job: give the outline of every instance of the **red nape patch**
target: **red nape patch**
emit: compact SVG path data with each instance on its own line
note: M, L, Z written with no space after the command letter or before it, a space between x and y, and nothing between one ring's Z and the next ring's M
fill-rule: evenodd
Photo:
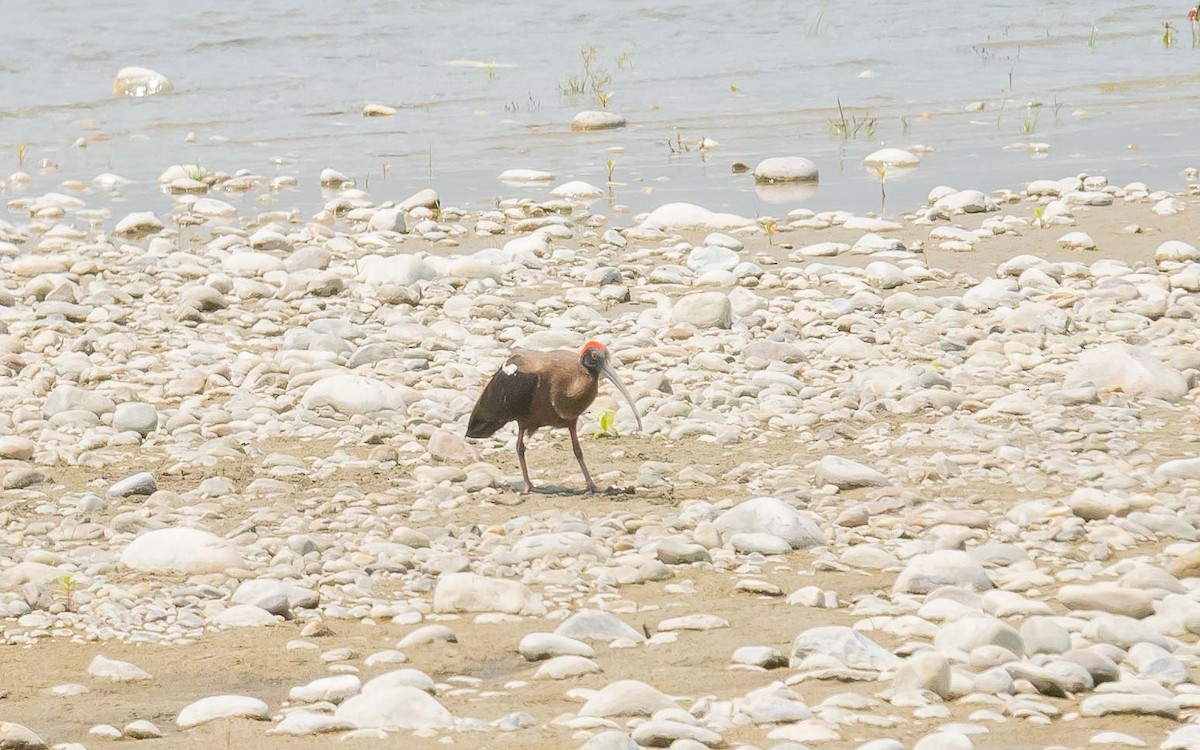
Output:
M606 346L597 341L593 340L588 342L579 350L579 356L581 357L591 350L597 350L602 354L607 352Z

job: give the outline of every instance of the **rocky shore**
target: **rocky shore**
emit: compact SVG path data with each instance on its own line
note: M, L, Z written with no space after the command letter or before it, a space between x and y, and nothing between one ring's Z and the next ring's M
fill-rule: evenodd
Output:
M634 215L604 186L548 182L545 200L504 200L485 212L454 208L431 190L384 201L331 168L319 175L326 206L312 216L282 207L290 190L317 190L316 181L173 166L159 180L176 207L162 216L104 200L122 179L106 173L76 192L9 195L0 230L0 394L0 748L76 748L161 737L173 747L327 747L331 737L415 748L745 749L1200 748L1200 498L1198 185L1176 193L1084 175L1037 180L1010 192L934 187L925 206L881 216L804 210L746 218L679 203ZM530 471L544 493L521 495L511 429L483 442L462 438L469 407L511 347L572 348L591 337L610 346L643 416L644 433L605 388L581 432L597 483L633 487L632 495L585 495L565 434L541 432L530 442ZM615 436L591 436L604 410L615 409Z

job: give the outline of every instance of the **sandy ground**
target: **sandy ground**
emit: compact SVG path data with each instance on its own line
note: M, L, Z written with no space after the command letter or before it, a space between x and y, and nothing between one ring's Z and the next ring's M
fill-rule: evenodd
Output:
M179 709L203 696L226 693L257 696L277 709L291 687L329 673L317 656L326 648L353 646L364 681L390 667L364 667L361 660L374 651L390 648L410 629L395 625L328 620L334 635L316 640L321 650L286 650L285 643L299 636L299 623L286 623L266 630L216 632L184 648L113 643L81 645L54 639L29 648L0 648L0 718L31 726L50 743L74 741L103 747L108 741L87 737L88 727L103 723L119 727L136 718L152 720L169 734L158 743L171 748L254 747L323 748L331 745L329 737L264 738L264 728L247 721L218 721L181 734L173 728ZM505 688L507 681L530 679L534 670L512 648L526 632L553 630L555 624L532 619L484 625L465 617L451 623L461 641L456 647L428 646L409 651L410 664L456 687L438 696L456 716L472 716L491 721L511 711L529 711L541 725L579 705L565 694L573 687L597 688L625 676L647 679L669 694L696 699L705 696L734 697L763 684L763 675L727 669L733 649L749 643L774 646L787 654L793 637L809 626L856 622L849 612L789 606L781 599L734 592L734 576L689 571L669 583L690 577L698 590L689 596L667 593L662 583L622 587L617 596L629 602L626 620L649 627L671 614L705 612L728 619L732 628L688 634L673 644L626 650L598 649L605 672L565 681L532 681L517 691ZM565 435L541 433L532 441L529 454L534 481L547 490L527 497L512 492L453 511L444 523L487 525L552 508L572 507L591 517L626 511L663 513L689 497L746 497L745 477L726 476L733 467L759 460L770 467L801 466L825 454L782 434L731 449L698 440L681 443L632 435L608 443L585 437L585 452L599 484L629 482L644 462L662 459L689 464L715 477L717 484L646 490L634 495L585 495ZM972 253L928 252L929 265L984 276L1005 258L1029 251L1051 259L1153 261L1153 249L1167 237L1195 241L1200 229L1194 197L1189 211L1170 217L1155 217L1146 204L1076 209L1077 226L1030 231L1025 236L989 238ZM1118 730L1144 737L1162 737L1174 724L1165 720L1133 717L1065 720L1041 727L1014 720L990 725L991 734L977 740L980 748L1084 747L1096 731ZM838 591L848 601L857 593L888 592L895 575L812 571L810 554L797 551L784 566L768 567L755 576L788 591L811 584ZM575 748L582 742L567 729L553 728L506 733L452 735L452 745L465 748ZM50 467L47 492L78 492L124 476L132 457L117 455L105 468ZM748 243L746 254L786 258L789 248L820 241L854 241L863 233L836 229L781 233L772 246L760 238ZM98 653L134 662L154 676L149 682L109 687L86 676L87 663ZM823 748L852 747L872 737L893 736L909 741L946 722L913 720L908 711L897 728L862 726ZM399 475L364 470L339 472L304 493L350 484L365 492L389 486ZM256 447L317 457L337 447L365 457L374 446L316 442ZM251 458L223 462L212 473L247 481L266 474ZM1059 250L1053 240L1068 231L1086 231L1099 243L1098 252ZM806 682L796 686L810 706L849 687L836 682ZM360 740L364 746L435 747L445 743L398 734L385 741ZM1014 488L1001 484L967 488L999 503L1016 501ZM87 683L92 692L68 700L47 694L51 686L72 682ZM516 457L507 449L495 449L484 456L517 480ZM160 490L194 487L199 477L159 474ZM0 500L0 511L37 516L33 505L12 498ZM840 493L832 502L849 504L876 496L872 490ZM830 436L842 455L855 458L852 436ZM741 737L736 729L725 734L729 746L762 736L753 728ZM245 519L211 519L211 529L222 534ZM497 244L494 240L471 238L452 253ZM924 239L930 227L908 227L893 236ZM963 720L980 707L951 703L954 719ZM960 217L962 226L973 228L990 215ZM1032 215L1031 205L1005 207L1007 214ZM154 456L138 448L137 466L143 469ZM866 257L845 256L821 262L863 263ZM1128 234L1122 228L1135 223L1146 227L1144 233ZM1041 699L1070 711L1075 702ZM889 648L900 645L880 634L872 635ZM452 679L462 675L479 681L468 686ZM883 702L877 711L884 716L897 711ZM1163 426L1162 440L1172 441L1172 426Z

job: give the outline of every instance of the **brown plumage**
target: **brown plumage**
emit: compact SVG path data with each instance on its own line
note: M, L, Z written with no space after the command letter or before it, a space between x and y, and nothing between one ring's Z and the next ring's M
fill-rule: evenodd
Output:
M525 460L525 437L543 427L568 429L574 453L591 493L596 487L585 464L577 433L577 420L592 404L597 394L600 376L609 379L629 402L640 430L642 425L635 404L615 373L606 348L598 342L590 341L577 353L567 350L544 352L518 349L491 378L473 409L466 436L473 438L488 438L509 422L516 421L518 425L517 451L526 493L533 490Z

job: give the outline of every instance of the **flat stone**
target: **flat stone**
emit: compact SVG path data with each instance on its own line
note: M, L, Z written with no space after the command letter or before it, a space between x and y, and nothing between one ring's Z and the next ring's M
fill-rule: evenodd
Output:
M252 697L236 695L221 695L203 698L185 707L179 714L176 720L176 725L183 729L194 727L215 720L229 718L246 718L264 721L269 720L269 708L265 702Z
M1176 720L1180 713L1180 705L1174 698L1156 695L1111 693L1102 695L1093 695L1086 698L1080 703L1080 714L1090 717L1127 714L1149 716L1160 716Z

